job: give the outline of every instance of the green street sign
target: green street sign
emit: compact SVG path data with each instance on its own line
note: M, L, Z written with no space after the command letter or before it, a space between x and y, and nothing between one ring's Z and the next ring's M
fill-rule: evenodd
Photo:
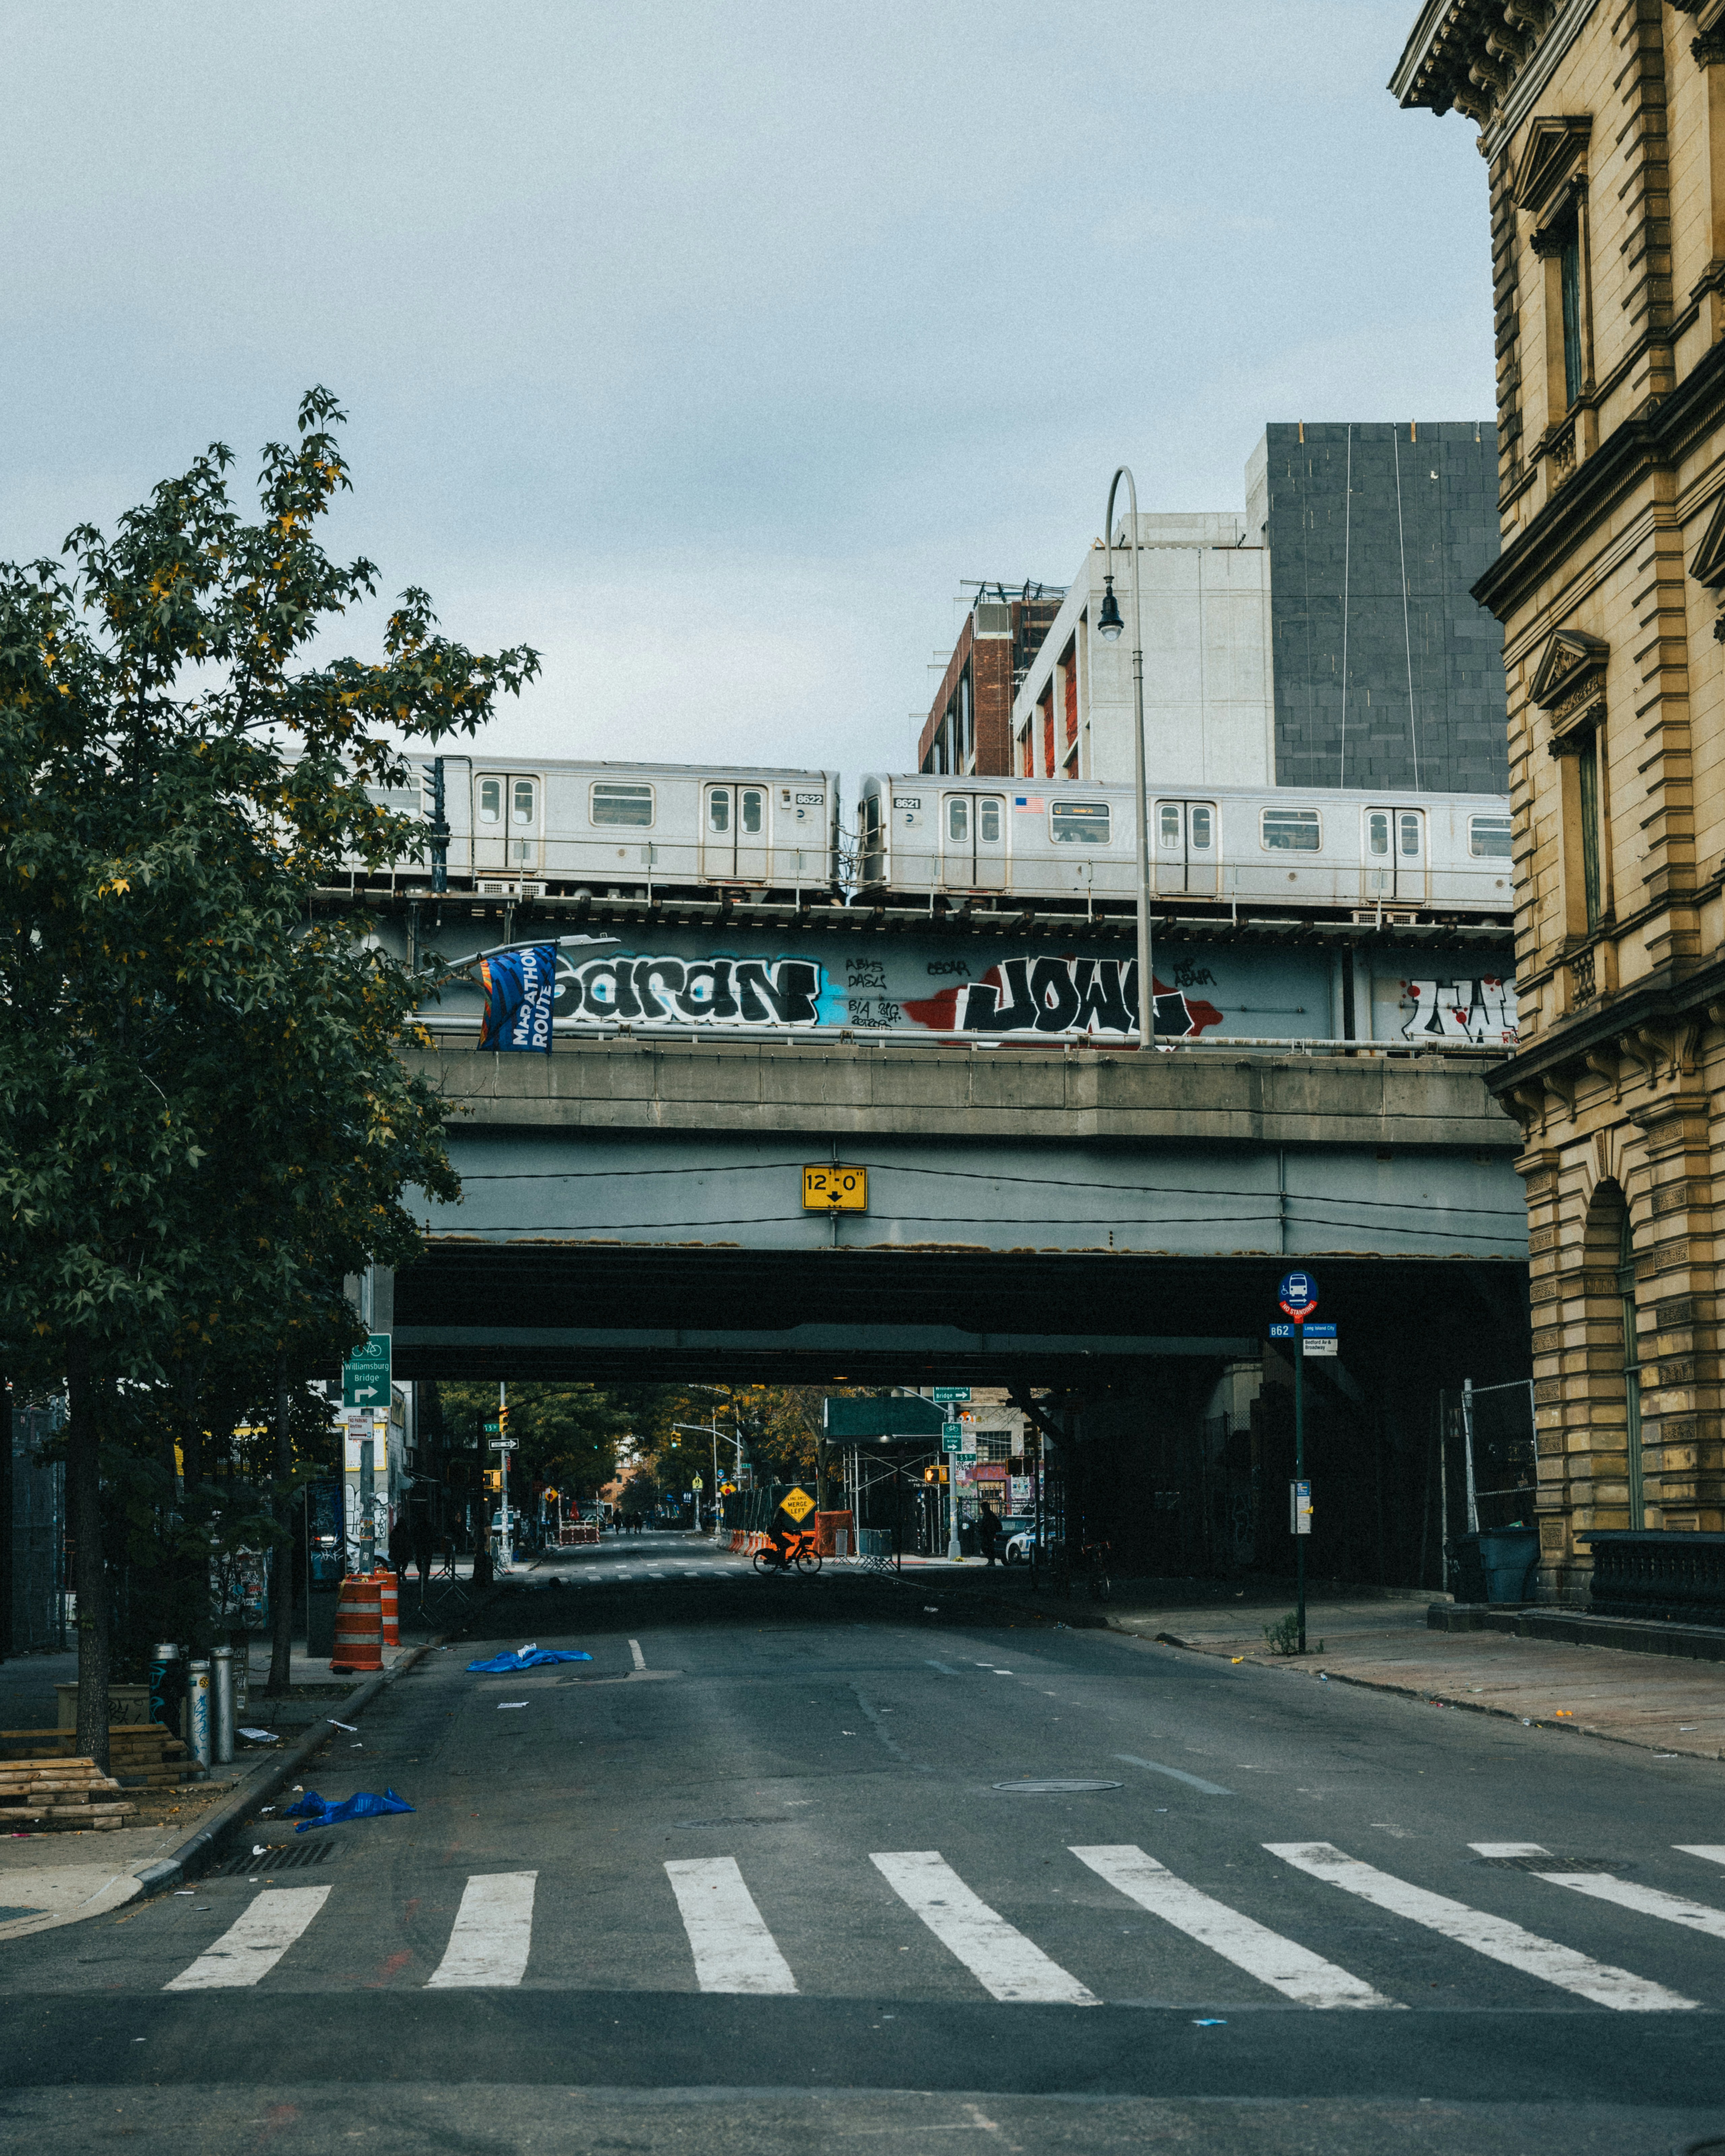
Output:
M937 1386L932 1389L932 1398L935 1404L968 1404L972 1398L972 1389L968 1386Z
M496 1435L501 1433L501 1424L496 1420L485 1422L484 1426L485 1432L488 1435Z
M342 1363L343 1406L347 1408L370 1408L388 1411L392 1398L392 1337L387 1333L372 1333L366 1342Z
M943 1427L942 1449L945 1454L958 1454L963 1446L963 1434L957 1424L948 1424Z

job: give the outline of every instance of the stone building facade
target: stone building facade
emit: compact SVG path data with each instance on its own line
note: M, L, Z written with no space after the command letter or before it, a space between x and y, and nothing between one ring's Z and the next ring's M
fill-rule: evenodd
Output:
M1640 1527L1691 1533L1725 1528L1717 1243L1725 1178L1725 0L1430 0L1390 82L1402 105L1471 117L1488 166L1496 321L1502 552L1474 589L1503 625L1517 894L1518 1052L1492 1081L1525 1133L1521 1163L1530 1211L1543 1594L1568 1596L1584 1588L1593 1562L1589 1531Z

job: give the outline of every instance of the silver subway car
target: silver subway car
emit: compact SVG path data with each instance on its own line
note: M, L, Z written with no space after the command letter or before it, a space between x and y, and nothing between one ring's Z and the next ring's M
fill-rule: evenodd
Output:
M1153 886L1158 900L1249 906L1255 911L1358 910L1474 916L1507 913L1512 908L1509 802L1501 795L1187 787L1151 793ZM1121 911L1136 901L1136 793L1128 788L922 775L865 774L858 805L858 896L864 899L1020 904L1053 910Z
M593 895L597 897L711 891L732 886L771 898L829 895L839 882L840 783L837 773L747 767L731 768L444 755L442 762L449 886L487 896ZM428 820L433 813L434 772L425 766L422 803Z

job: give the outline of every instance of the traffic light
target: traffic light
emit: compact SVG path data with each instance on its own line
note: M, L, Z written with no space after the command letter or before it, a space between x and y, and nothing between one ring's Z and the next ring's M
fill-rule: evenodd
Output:
M510 1411L507 1403L500 1404L499 1414L500 1435L507 1436Z
M487 1492L501 1494L502 1480L501 1470L485 1470L484 1476L484 1485Z

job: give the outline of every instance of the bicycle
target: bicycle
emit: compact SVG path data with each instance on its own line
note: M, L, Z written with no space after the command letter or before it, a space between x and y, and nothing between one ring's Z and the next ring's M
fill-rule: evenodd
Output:
M788 1575L793 1570L807 1578L817 1575L822 1568L822 1560L814 1532L803 1530L787 1537L783 1548L773 1543L755 1552L751 1564L757 1576Z

